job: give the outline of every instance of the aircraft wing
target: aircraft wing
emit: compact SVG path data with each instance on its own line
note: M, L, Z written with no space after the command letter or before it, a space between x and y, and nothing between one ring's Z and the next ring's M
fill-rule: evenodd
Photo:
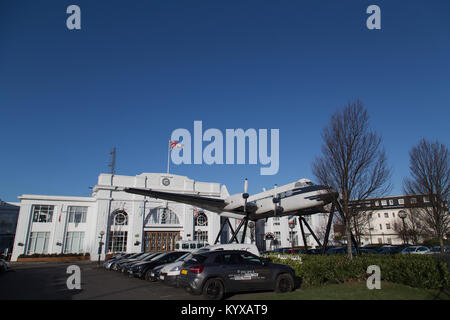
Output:
M154 191L150 189L128 188L124 188L124 191L128 193L137 194L154 198L173 201L188 204L193 206L198 207L215 212L221 213L226 205L226 203L223 199L217 198L202 197L200 196L184 194L174 193L168 192Z

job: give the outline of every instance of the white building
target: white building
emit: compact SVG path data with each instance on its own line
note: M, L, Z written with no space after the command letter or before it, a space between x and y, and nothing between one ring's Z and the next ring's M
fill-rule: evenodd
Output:
M183 176L154 173L144 173L136 176L128 176L105 174L100 175L91 197L80 197L29 195L20 195L20 210L13 250L12 261L16 261L19 255L38 253L90 253L91 260L97 260L100 245L102 241L100 259L104 259L106 254L117 252L135 252L156 250L167 251L172 250L177 239L198 240L213 243L220 227L220 215L198 209L197 214L192 206L179 203L155 199L123 192L122 187L149 188L162 191L168 191L212 197L220 197L220 184L195 181Z
M183 176L158 173L145 173L135 176L100 174L91 197L32 195L25 194L19 197L20 209L11 261L16 261L21 254L29 255L34 253L47 254L78 253L90 253L91 260L104 259L106 255L116 252L172 251L177 240L192 240L210 244L214 244L220 228L222 218L218 214L195 208L190 205L123 192L123 187L149 188L155 190L182 193L210 197L220 197L221 184L195 181ZM270 249L270 241L264 241L264 234L269 231L279 235L281 246L291 246L287 217L282 217L283 225L277 219L259 220L255 227L253 239L261 250ZM229 229L225 228L220 238L221 243L227 242L230 237ZM229 220L235 231L239 222L236 218ZM244 242L249 243L253 240L249 231ZM299 225L294 230L298 244ZM237 238L241 242L242 230Z

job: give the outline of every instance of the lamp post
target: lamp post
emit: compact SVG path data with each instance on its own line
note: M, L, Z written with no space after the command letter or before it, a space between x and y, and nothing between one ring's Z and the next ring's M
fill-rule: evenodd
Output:
M401 210L398 212L398 216L402 219L403 229L403 244L407 244L406 230L405 219L407 216L407 212L403 210Z
M293 230L295 227L295 223L291 222L293 223L290 222L289 224L289 228L291 229L290 235L291 235L290 239L291 237L291 244L293 250L294 248L294 234Z
M98 236L99 240L98 257L98 265L100 265L100 261L102 248L103 243L102 240L105 233L104 231L100 231L99 238Z

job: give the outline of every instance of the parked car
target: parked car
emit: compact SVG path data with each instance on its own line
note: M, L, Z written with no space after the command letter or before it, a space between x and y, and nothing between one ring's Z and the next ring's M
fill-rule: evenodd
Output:
M114 256L114 257L108 260L104 263L104 267L108 270L111 270L112 265L118 262L123 259L131 258L140 254L136 254L128 253L130 254L125 254L118 257Z
M225 293L232 292L262 290L274 290L278 292L286 292L294 290L295 286L295 274L294 269L286 265L274 263L267 259L263 259L249 252L232 250L226 250L224 251L211 251L193 254L192 258L185 262L182 267L179 278L179 284L189 292L193 294L202 294L207 299L211 299L218 300L223 298Z
M170 252L159 254L153 258L148 261L141 261L132 265L128 271L129 276L132 276L147 280L153 280L151 275L152 269L160 265L174 262L175 260L189 252L181 251L174 251Z
M440 254L441 252L441 247L439 246L435 246L430 249L430 254ZM450 247L448 246L444 246L444 253L450 253Z
M0 258L0 273L2 273L8 271L10 269L10 265L8 261L5 260L7 259Z
M189 260L192 256L192 254L210 251L219 250L237 250L250 252L258 256L260 255L257 247L253 244L236 244L228 244L210 245L196 250L189 255L182 256L178 260L173 263L167 265L158 271L158 270L153 269L152 274L152 278L162 281L166 284L174 286L178 286L178 277L180 273L181 267L185 261Z
M401 247L394 246L391 246L387 247L383 247L375 253L380 254L395 254L399 253L404 249Z
M121 271L122 266L127 263L140 260L151 254L153 254L153 252L142 252L135 255L125 259L121 259L115 263L114 262L110 269L117 271Z
M154 252L152 253L150 253L137 260L130 261L122 264L120 264L120 271L124 274L128 274L128 271L136 264L150 261L157 258L159 256L164 253Z
M428 248L424 246L410 246L405 248L400 252L403 254L427 254L431 253L431 250Z

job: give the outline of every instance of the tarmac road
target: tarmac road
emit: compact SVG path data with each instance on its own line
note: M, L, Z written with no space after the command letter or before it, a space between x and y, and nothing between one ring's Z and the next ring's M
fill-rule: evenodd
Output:
M159 282L151 282L129 277L118 272L106 270L93 262L79 261L75 262L47 263L13 263L10 271L0 274L0 300L126 300L203 300L202 296L191 295L180 288L169 287ZM68 290L66 282L70 274L66 273L67 268L74 264L81 268L81 289ZM250 293L230 296L230 299L248 299L265 293Z

